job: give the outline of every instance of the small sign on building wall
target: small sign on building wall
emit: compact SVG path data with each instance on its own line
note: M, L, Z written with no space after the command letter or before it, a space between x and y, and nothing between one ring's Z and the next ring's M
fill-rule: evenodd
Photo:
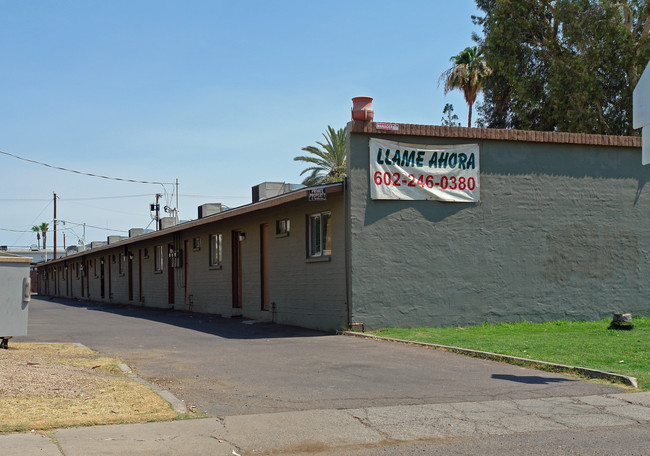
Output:
M375 125L378 130L385 130L398 131L399 129L399 125L394 123L379 123L379 122L375 124Z
M478 202L480 198L479 144L441 145L416 145L371 138L369 150L370 172L370 193L372 199L405 200L434 200L450 202Z
M326 189L324 188L315 188L313 189L309 189L308 198L309 201L326 201Z

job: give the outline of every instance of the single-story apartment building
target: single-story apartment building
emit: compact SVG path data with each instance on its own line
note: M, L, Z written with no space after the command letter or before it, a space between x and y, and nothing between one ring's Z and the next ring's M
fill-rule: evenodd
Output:
M618 311L650 316L649 294L650 258L650 196L644 188L650 177L650 167L641 165L641 138L389 123L354 120L347 125L348 177L343 183L288 191L262 200L267 183L253 188L253 203L224 211L212 211L209 204L199 211L201 218L146 234L137 235L42 264L39 268L39 292L45 295L228 315L332 331L362 324L365 328L463 325L520 320L599 319Z

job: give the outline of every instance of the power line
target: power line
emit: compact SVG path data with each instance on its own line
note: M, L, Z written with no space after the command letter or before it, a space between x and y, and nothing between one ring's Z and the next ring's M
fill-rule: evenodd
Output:
M168 183L152 181L147 181L113 177L101 175L79 171L57 166L52 165L42 162L22 157L9 153L0 150L0 154L6 155L17 159L32 163L37 164L51 168L74 173L87 176L111 180L130 182L134 183L151 184L160 185L164 187L164 185L175 185L175 183Z
M238 195L240 196L216 195L205 195L187 194L183 194L179 196L182 198L186 198L190 197L195 198L204 198L225 199L247 199L250 197L248 196L244 196Z
M63 201L81 201L90 200L88 201L97 200L120 199L132 198L151 197L151 193L147 194L128 195L114 196L108 196L77 198L67 198L57 197Z
M14 229L0 228L0 231L14 232L19 233L25 233L32 232L32 230L18 230Z
M48 204L42 209L36 217L35 217L30 225L31 228L35 222L36 224L36 220L40 218L43 213L44 212L49 208L53 201L49 200L48 199ZM22 233L14 242L14 244L18 244L19 241L23 238L24 234L30 232L31 230L32 234L34 231L30 229L29 231L22 232Z
M50 201L50 199L46 199L42 198L38 199L39 198L2 198L4 199L0 199L0 202L39 202Z
M57 195L57 198L63 201L84 201L117 199L138 198L147 197L151 197L150 193L146 194L128 195L106 196L89 197L81 198L67 198L61 197ZM51 199L37 198L0 198L0 202L36 202L51 201Z
M63 221L64 227L66 223L68 223L75 226L72 227L59 228L59 231L72 230L74 227L84 226L87 228L92 228L106 231L123 232L125 233L129 231L125 230L121 230L104 227L97 226L81 223L58 219L56 223L62 223ZM0 228L0 231L14 232L19 233L30 233L35 232L31 229L27 230L23 229L23 230L16 229ZM48 233L52 231L49 228Z
M103 230L107 231L124 232L128 232L128 230L126 230L110 229L106 227L102 227L91 225L84 223L73 222L68 220L64 220L58 219L57 222L61 223L74 225L75 227L84 226L87 228L91 228ZM63 230L67 229L69 228L63 228Z

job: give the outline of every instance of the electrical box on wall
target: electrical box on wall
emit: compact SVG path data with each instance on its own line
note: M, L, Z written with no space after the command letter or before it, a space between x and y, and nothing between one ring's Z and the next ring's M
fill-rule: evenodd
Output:
M171 264L173 268L182 268L183 266L183 250L181 249L179 250L170 251L169 256L171 260Z
M26 277L24 278L23 279L23 303L29 303L31 299L31 281L30 277Z

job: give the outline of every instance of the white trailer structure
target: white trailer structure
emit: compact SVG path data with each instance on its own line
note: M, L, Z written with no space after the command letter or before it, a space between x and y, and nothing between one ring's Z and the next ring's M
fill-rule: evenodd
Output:
M14 336L22 336L27 334L28 316L28 304L30 300L30 266L31 258L4 253L0 253L0 348L7 348L8 339Z

